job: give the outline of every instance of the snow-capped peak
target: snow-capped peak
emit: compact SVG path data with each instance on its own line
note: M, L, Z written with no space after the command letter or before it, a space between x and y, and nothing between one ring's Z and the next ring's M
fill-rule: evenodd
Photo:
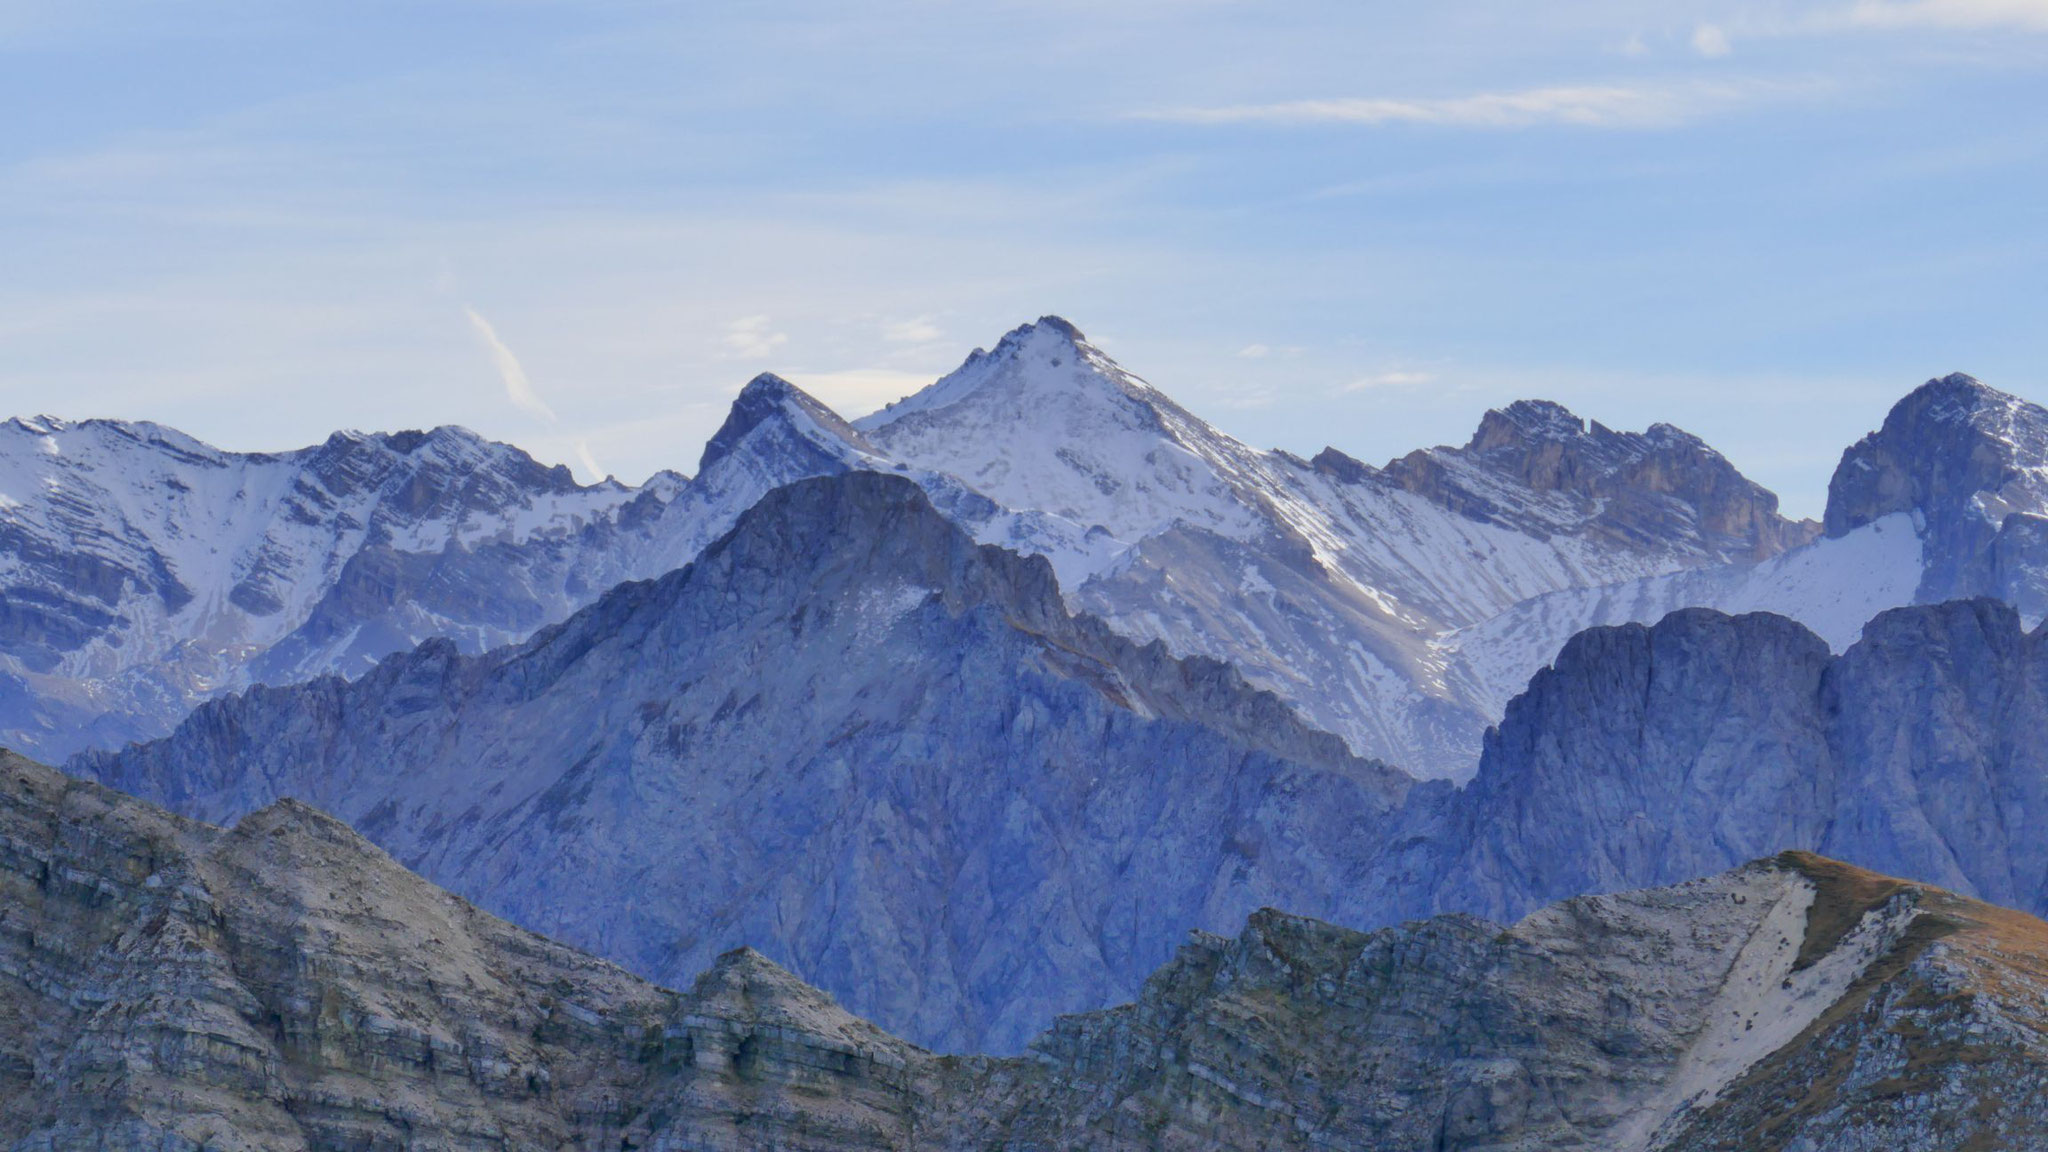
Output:
M771 373L762 373L749 382L741 391L730 410L727 419L705 447L699 463L699 476L730 455L756 429L771 421L786 425L797 437L825 447L836 440L864 452L870 450L860 432L831 409L790 382Z
M1039 394L1073 390L1092 391L1102 395L1151 396L1153 390L1087 341L1078 328L1063 318L1049 315L1008 332L991 351L976 348L955 371L926 388L854 423L867 432L916 416L943 410L985 393L1004 392Z
M1258 454L1201 422L1089 343L1072 324L1055 316L1010 331L991 351L976 350L957 370L913 396L855 423L881 452L912 467L953 475L1012 510L1045 512L1084 527L1099 525L1118 538L1132 542L1180 521L1241 536L1255 529L1240 473L1258 469Z

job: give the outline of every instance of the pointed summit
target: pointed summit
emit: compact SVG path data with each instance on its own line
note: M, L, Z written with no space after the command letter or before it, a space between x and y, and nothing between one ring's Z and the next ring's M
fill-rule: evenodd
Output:
M1038 391L1048 387L1070 388L1089 385L1114 391L1133 385L1151 391L1089 342L1076 326L1059 316L1049 315L1011 330L999 340L992 351L976 347L956 370L928 387L854 423L869 433L907 418L946 409L984 392Z
M1830 482L1825 524L1828 537L1842 537L1889 515L1911 514L1920 533L1926 565L1915 599L1925 602L1988 594L2021 606L2032 617L2048 608L2048 580L2041 575L2048 560L2048 410L1958 373L1928 381L1900 400L1887 415L1882 427L1846 450Z
M882 452L911 466L954 475L1007 508L1047 513L1084 528L1100 526L1119 540L1134 541L1179 521L1240 536L1253 532L1249 498L1232 486L1268 466L1261 456L1201 421L1086 341L1072 323L1049 315L1008 332L991 352L977 349L958 369L929 387L856 423Z
M761 373L741 390L722 426L705 446L697 472L701 476L734 452L738 446L765 423L778 422L797 439L828 447L833 440L865 451L867 446L859 431L831 409L789 381L770 373Z
M1545 400L1517 400L1503 409L1488 410L1467 446L1467 451L1482 452L1508 444L1538 440L1567 440L1586 434L1586 422L1561 404Z

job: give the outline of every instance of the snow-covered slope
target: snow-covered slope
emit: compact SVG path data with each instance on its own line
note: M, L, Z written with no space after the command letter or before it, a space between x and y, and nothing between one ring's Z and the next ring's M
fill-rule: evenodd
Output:
M665 472L637 490L611 481L587 487L513 449L457 428L372 435L340 432L318 447L277 454L226 453L159 425L107 421L14 420L0 425L0 743L51 757L163 734L199 702L252 683L291 683L330 673L359 674L387 655L439 636L472 653L520 640L626 580L654 576L687 562L765 493L797 478L887 464L863 452L857 433L787 383L765 375L744 389L694 481Z
M1071 560L1059 564L1070 601L1134 635L1231 662L1361 751L1427 776L1461 776L1476 762L1480 734L1498 713L1475 705L1431 641L1544 593L1663 574L1739 556L1768 556L1814 532L1777 516L1775 500L1695 439L1662 425L1645 434L1615 433L1551 405L1521 405L1489 416L1470 446L1416 453L1382 472L1330 450L1312 461L1249 447L1211 427L1115 363L1063 319L1049 317L1018 329L928 389L855 423L871 446L908 465L957 477L1009 509L1034 510L1107 539L1110 563L1093 569ZM1006 543L1039 552L1038 542L1021 537Z
M1676 610L1707 606L1727 613L1770 612L1800 620L1838 651L1855 642L1865 623L1883 610L1911 603L1923 575L1921 538L1910 513L1889 514L1837 538L1824 538L1756 564L1741 563L1706 567L1610 585L1564 590L1531 599L1477 625L1453 633L1435 642L1462 694L1495 717L1527 686L1530 675L1550 662L1572 636L1594 626L1656 622Z
M158 424L40 419L0 423L0 709L0 741L48 752L162 731L196 701L242 682L248 663L321 613L336 590L367 579L366 557L406 554L452 557L539 549L618 516L637 494L615 483L579 487L564 468L544 468L519 451L456 428L372 436L340 432L319 446L282 454L228 454ZM477 645L504 642L571 597L560 586L495 584L483 594L502 608L466 621ZM330 650L348 654L353 637L338 636Z
M1524 404L1489 415L1470 446L1416 453L1379 472L1330 449L1312 461L1252 449L1210 427L1091 346L1070 323L1050 317L1018 329L930 388L852 425L784 380L764 374L741 392L691 480L667 473L637 491L611 482L584 489L514 450L454 429L383 436L339 435L319 447L275 455L227 454L155 425L15 421L0 440L0 740L48 756L163 733L196 702L251 683L289 684L327 673L358 674L386 655L439 635L471 653L526 637L626 579L649 578L688 562L768 491L798 479L859 469L904 474L979 540L1050 559L1069 600L1133 635L1232 662L1358 750L1430 776L1467 773L1497 708L1471 690L1438 640L1543 594L1652 576L1769 552L1808 531L1776 516L1774 501L1698 442L1664 426L1638 436L1590 426L1553 405Z

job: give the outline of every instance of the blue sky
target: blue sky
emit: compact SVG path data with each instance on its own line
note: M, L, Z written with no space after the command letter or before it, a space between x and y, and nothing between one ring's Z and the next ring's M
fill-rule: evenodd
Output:
M2048 0L1409 4L1195 0L773 3L223 3L0 0L0 410L158 419L234 449L295 447L331 430L462 423L555 460L637 481L659 466L690 470L733 393L755 371L778 370L853 415L922 384L1021 321L1055 311L1200 414L1252 443L1310 453L1328 443L1375 462L1425 444L1463 441L1483 409L1522 396L1551 397L1618 428L1666 420L1701 434L1804 514L1817 514L1838 452L1922 378L1955 370L2048 401Z

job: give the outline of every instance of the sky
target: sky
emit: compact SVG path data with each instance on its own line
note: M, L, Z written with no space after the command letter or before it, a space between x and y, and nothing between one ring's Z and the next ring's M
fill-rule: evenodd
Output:
M156 419L228 449L282 449L319 441L333 430L465 425L591 477L691 471L734 394L756 372L776 371L852 417L924 385L1019 323L1053 312L1198 414L1252 444L1311 454L1328 443L1369 462L1467 438L1486 407L1541 396L1619 429L1669 421L1704 437L1801 515L1819 515L1838 454L1922 379L1959 370L2039 402L2048 395L2048 0L1567 1L1041 0L249 2L0 0L0 414Z

